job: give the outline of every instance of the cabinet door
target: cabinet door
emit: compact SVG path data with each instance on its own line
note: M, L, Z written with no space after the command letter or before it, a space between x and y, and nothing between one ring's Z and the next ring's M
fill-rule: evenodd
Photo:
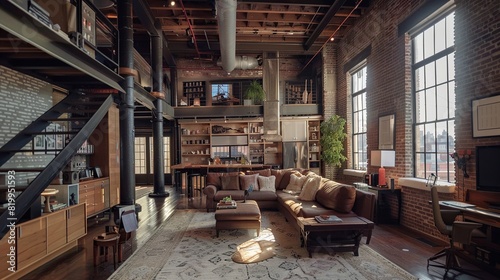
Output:
M46 216L47 222L47 252L50 253L59 248L65 245L67 241L66 234L66 211L58 211Z
M92 215L95 211L95 205L94 207L95 202L94 191L94 185L87 183L83 184L80 184L80 202L82 203L86 203L87 211L87 216L88 216Z
M282 121L282 138L284 142L289 141L307 141L307 125L306 121Z
M41 218L23 223L17 227L17 270L22 269L34 262L45 256L47 252L47 232L46 219Z
M94 188L94 211L97 212L104 210L105 206L105 197L104 182L105 181L101 180L94 183L93 182Z
M71 242L87 234L86 205L82 203L82 204L77 205L66 210L67 216L67 242Z
M15 254L15 243L11 244L7 243L9 242L10 231L5 234L5 235L0 241L0 275L8 275L13 272L9 271L10 266L11 268L12 266L14 270L15 268L15 255L13 258L13 264L9 263L10 260L10 256L6 255L13 251ZM11 250L11 246L13 246L13 250ZM10 239L15 241L15 236L14 239Z

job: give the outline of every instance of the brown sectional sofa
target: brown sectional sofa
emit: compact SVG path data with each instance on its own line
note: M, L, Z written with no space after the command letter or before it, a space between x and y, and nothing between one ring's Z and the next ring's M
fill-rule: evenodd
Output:
M249 175L257 173L262 176L275 176L275 192L257 190L250 192L246 198L247 199L256 201L260 209L270 209L279 210L292 225L300 230L295 220L299 217L313 217L317 215L336 215L340 217L353 216L360 216L373 221L376 197L375 194L357 189L353 186L339 183L325 178L321 178L321 182L315 196L314 201L308 201L300 200L297 194L290 194L285 191L290 182L291 174L298 172L305 176L311 173L309 170L285 169L280 170L266 169L265 170L251 171L244 174ZM227 173L208 173L206 181L206 186L203 191L206 196L207 211L214 210L218 201L227 196L231 196L235 200L244 200L244 194L245 184L241 184L241 187L236 185L249 176L243 177L239 172L229 172ZM233 178L232 184L228 187L227 181L231 181L225 176L229 176ZM241 180L237 184L234 180L237 175ZM227 182L223 189L222 181Z

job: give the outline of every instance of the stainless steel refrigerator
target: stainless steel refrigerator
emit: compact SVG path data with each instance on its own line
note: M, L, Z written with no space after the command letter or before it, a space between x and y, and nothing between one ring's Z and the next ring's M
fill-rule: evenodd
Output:
M308 169L308 153L307 142L303 141L304 142L283 142L283 168L301 168Z

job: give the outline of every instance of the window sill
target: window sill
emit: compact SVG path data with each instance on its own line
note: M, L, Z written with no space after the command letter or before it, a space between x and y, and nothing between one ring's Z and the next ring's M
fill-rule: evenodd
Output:
M409 178L399 178L398 181L398 185L416 189L425 190L429 190L429 188L426 184L427 180L423 179L413 178L407 177ZM436 181L436 187L438 187L438 192L441 193L454 193L455 191L456 186L452 183Z
M362 170L348 169L344 169L343 171L343 175L357 177L365 178L364 177L366 173L366 170Z

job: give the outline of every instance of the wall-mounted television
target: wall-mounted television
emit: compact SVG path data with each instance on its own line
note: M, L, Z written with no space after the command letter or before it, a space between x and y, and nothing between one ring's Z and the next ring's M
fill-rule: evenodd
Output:
M476 189L484 191L495 191L500 192L500 171L499 167L500 159L500 145L493 146L476 146Z

